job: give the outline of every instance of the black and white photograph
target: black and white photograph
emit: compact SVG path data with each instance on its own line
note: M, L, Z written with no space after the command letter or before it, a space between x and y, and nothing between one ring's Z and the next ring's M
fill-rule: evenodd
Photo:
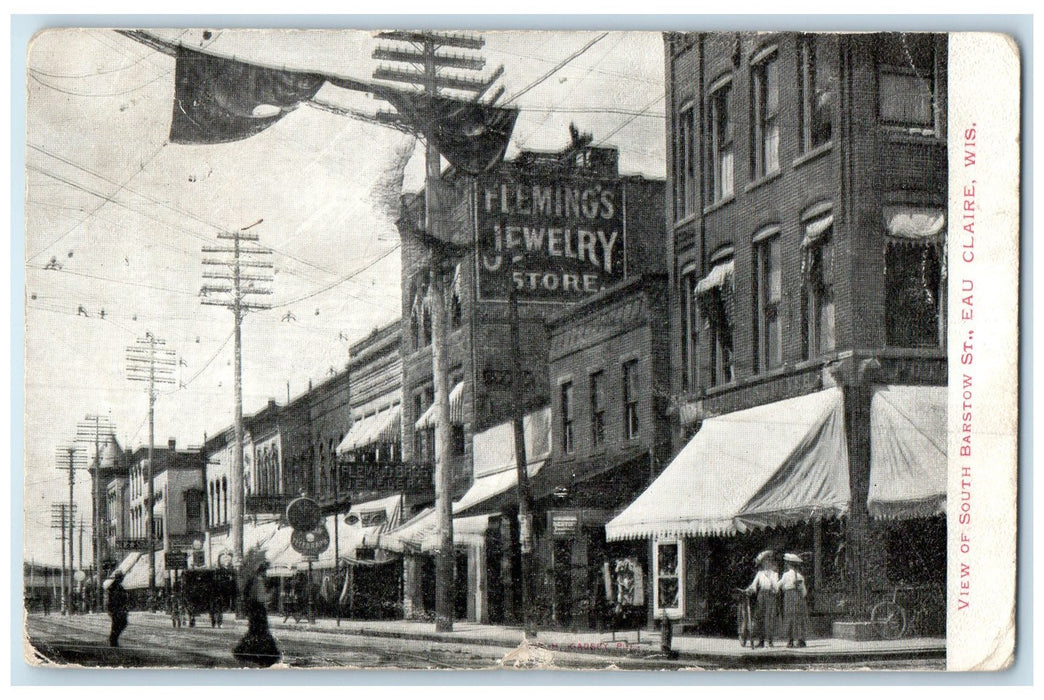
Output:
M1003 38L934 32L479 30L350 29L205 28L189 28L49 28L32 37L25 56L24 417L22 584L25 664L49 668L441 669L929 671L1007 668L1014 655L1014 561L989 569L980 557L1014 551L1015 511L989 499L1015 479L1017 296L990 295L990 285L1018 285L990 245L1018 247L1017 204L1009 228L979 224L1019 175L978 140L992 138L989 100L958 110L962 76L999 60L997 107L1014 94L1011 133L1018 139L1018 51L996 60ZM973 616L983 634L999 625L989 651L957 655Z

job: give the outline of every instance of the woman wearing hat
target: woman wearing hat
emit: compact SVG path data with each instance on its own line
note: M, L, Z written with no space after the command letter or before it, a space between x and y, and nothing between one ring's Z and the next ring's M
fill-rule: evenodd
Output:
M806 641L808 613L806 604L807 590L805 580L798 568L803 562L799 555L787 552L784 556L785 571L780 580L779 586L782 593L783 605L783 631L788 639L787 647L806 647Z
M773 551L765 550L756 555L755 562L759 567L752 583L746 589L747 594L755 598L755 604L752 613L752 647L763 647L767 639L768 646L772 647L778 613L777 599L779 582L779 575L773 560Z

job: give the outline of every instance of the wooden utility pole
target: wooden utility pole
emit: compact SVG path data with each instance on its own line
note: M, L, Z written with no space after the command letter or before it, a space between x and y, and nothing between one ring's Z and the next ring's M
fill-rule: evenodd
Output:
M436 631L452 631L454 614L454 574L455 558L452 516L452 476L448 459L452 444L452 429L450 424L449 387L446 339L446 286L444 268L447 262L436 245L429 245L428 299L432 315L432 355L435 413L435 490L438 527L438 544L436 556ZM378 34L378 38L388 43L373 50L374 59L393 62L405 68L380 65L374 73L374 79L404 83L422 90L426 99L420 119L432 124L437 120L436 98L445 90L462 92L476 98L485 92L500 73L487 80L446 74L445 69L476 72L485 69L483 57L459 52L448 54L443 49L478 51L484 46L484 39L474 35L426 31L422 32L392 31ZM441 176L441 156L436 143L426 137L425 232L431 242L439 240L447 233L439 230L439 222L444 213L438 200L438 187ZM422 125L414 124L419 132Z
M520 558L521 564L520 589L525 635L536 637L535 621L532 612L533 530L532 515L533 508L528 473L524 429L524 398L518 301L514 283L509 291L509 315L512 359L513 419L514 445L516 463Z
M175 381L174 375L177 365L176 353L164 347L165 341L157 338L150 332L146 332L145 337L137 340L135 345L126 347L127 376L129 380L147 383L149 410L148 418L149 428L149 437L146 478L147 484L146 527L148 566L148 585L150 606L155 599L155 539L154 516L155 497L154 488L154 407L156 399L156 384L174 385Z
M201 287L202 304L225 307L232 311L234 323L234 418L235 450L231 478L232 496L231 500L233 564L237 571L242 563L244 551L244 503L241 326L244 314L250 311L271 309L270 305L248 300L251 295L268 295L273 292L267 285L273 281L273 263L259 258L273 251L259 247L259 235L245 232L262 221L258 221L238 231L219 233L217 237L222 240L231 241L231 245L202 248L203 254L219 254L223 258L203 258L204 280L221 280L219 284L206 283ZM219 271L211 271L211 267L217 267Z
M68 531L67 527L72 517L65 502L52 503L51 518L51 528L58 531L61 543L61 563L59 583L60 588L59 603L63 612L68 612L67 603L69 599L66 594L67 581L71 582L71 562L69 568L69 572L67 576L66 559L66 539ZM70 540L69 544L70 558L71 559L72 544Z
M115 433L115 429L108 416L96 415L88 415L77 427L77 439L82 442L94 441L94 458L90 474L92 478L92 504L93 562L94 574L97 578L94 590L96 606L101 609L104 603L104 592L101 586L102 578L102 559L104 532L103 522L106 516L102 493L101 456L101 444L103 433L107 440L111 440Z
M68 503L65 513L65 523L68 528L69 555L68 560L68 574L65 578L66 582L64 603L67 611L71 614L72 592L72 577L74 566L74 543L75 513L74 490L76 470L86 468L86 456L82 447L74 444L58 450L56 456L60 469L68 469ZM63 557L63 572L64 570L64 555Z

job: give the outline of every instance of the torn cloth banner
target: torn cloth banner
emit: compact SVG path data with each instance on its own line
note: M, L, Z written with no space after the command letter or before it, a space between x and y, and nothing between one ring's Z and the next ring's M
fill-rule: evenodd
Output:
M319 74L281 70L259 66L179 47L176 54L175 91L170 141L179 144L210 144L236 141L255 135L273 124L304 101L313 98L327 78Z
M176 50L175 91L170 141L179 144L215 144L245 139L266 129L302 103L313 98L325 82L343 88L370 92L392 104L405 124L431 141L453 166L466 172L479 173L502 160L519 111L440 96L435 97L430 107L427 95L408 93L377 85L320 73L277 69L201 52L178 45Z

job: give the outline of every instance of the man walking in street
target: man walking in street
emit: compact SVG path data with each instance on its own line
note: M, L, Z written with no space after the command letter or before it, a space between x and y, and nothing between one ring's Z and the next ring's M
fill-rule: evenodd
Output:
M108 589L107 609L111 618L111 629L109 637L109 646L118 648L118 640L120 635L127 626L128 622L128 594L121 584L124 576L123 571L116 571L112 577L112 582Z

